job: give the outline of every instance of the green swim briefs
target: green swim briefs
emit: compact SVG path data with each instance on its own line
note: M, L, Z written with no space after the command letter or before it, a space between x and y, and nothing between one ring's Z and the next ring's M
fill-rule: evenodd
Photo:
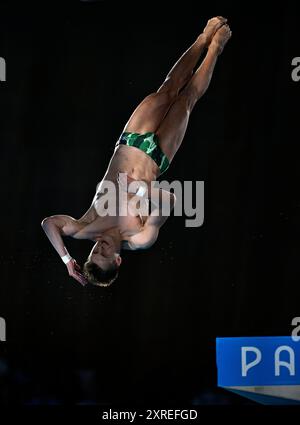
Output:
M169 161L165 154L162 151L159 144L158 136L152 132L148 132L143 134L137 133L124 132L120 137L116 145L122 144L135 147L141 150L151 157L159 167L161 174L167 170L169 166Z

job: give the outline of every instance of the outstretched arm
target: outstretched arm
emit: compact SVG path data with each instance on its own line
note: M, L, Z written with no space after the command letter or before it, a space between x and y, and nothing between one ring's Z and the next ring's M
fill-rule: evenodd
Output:
M77 220L69 216L65 215L56 215L45 218L41 223L42 227L51 243L66 265L70 276L71 276L84 286L87 282L85 278L80 271L80 267L74 259L70 255L67 249L64 244L62 237L65 236L72 236L77 233L81 229L80 225Z

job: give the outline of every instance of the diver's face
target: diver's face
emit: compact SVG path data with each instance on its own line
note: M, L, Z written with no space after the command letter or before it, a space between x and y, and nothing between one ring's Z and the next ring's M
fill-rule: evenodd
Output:
M89 256L89 258L92 262L96 264L104 270L108 269L115 265L119 266L121 263L121 259L120 255L116 252L116 248L113 239L109 236L101 236L95 244Z

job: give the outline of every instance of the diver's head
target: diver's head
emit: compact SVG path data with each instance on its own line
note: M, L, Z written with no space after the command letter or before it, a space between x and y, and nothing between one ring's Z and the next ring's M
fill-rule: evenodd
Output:
M87 261L84 265L84 273L89 283L99 286L109 286L117 279L119 267L122 261L121 257L119 253L121 244L120 237L116 234L104 234L100 236L92 249Z

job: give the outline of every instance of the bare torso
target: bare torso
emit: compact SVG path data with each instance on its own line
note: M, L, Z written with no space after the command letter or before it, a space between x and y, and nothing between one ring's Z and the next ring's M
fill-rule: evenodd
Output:
M119 145L115 150L103 179L97 186L96 193L90 208L79 221L81 228L74 236L79 239L89 239L94 240L102 233L111 228L118 227L123 240L127 241L129 237L138 233L143 229L147 216L136 215L129 210L127 216L120 216L118 213L119 208L117 208L117 214L113 216L108 215L104 217L98 214L101 211L100 198L101 183L108 180L114 182L117 192L119 189L117 179L119 173L127 173L129 177L135 180L144 181L148 183L157 179L160 171L155 162L146 154L139 149L134 147L129 147L125 145ZM133 196L128 193L128 197Z
M148 182L156 180L160 172L159 168L153 160L145 153L138 148L124 145L119 145L115 150L110 162L104 178L115 181L118 172L122 172L126 173L131 177L136 180L142 180Z

